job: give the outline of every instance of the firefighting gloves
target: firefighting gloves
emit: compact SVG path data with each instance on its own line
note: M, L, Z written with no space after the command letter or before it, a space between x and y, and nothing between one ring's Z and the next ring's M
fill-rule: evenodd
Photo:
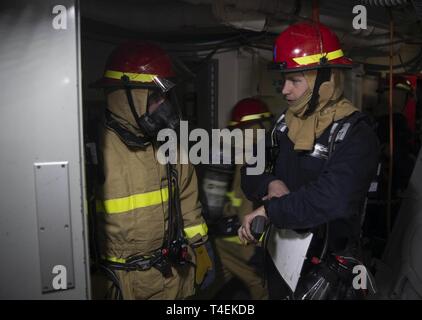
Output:
M215 274L214 253L212 249L211 245L209 241L199 246L194 248L195 253L196 257L196 274L195 279L197 285L200 285L201 289L207 288L215 279Z

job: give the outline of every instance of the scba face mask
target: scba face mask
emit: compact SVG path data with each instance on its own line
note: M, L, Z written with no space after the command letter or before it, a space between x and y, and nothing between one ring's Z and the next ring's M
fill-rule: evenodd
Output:
M180 117L176 109L167 98L163 95L159 93L154 93L148 97L148 101L147 112L140 116L137 120L139 127L145 136L151 139L155 139L161 129L170 129L175 130L179 127L180 121Z

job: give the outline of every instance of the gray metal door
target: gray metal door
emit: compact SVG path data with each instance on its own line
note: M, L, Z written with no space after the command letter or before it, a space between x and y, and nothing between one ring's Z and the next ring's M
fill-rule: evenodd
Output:
M422 299L422 248L421 250L422 239L422 149L421 149L406 191L404 195L396 221L385 250L382 261L378 262L376 277L377 284L379 288L379 297L383 299Z
M0 299L89 299L89 281L86 233L86 210L84 185L84 165L80 82L78 9L76 0L40 0L36 1L17 0L0 3L0 221Z

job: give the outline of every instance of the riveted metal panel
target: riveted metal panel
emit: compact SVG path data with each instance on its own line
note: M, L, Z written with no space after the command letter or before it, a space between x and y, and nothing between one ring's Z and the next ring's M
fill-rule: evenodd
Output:
M74 280L71 227L70 204L69 183L68 162L53 162L49 163L34 163L37 216L40 264L42 288L43 293L59 290L74 288Z

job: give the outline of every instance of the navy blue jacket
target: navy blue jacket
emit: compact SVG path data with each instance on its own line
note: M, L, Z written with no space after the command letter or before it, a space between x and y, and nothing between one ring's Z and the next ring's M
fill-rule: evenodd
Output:
M271 181L279 179L283 181L290 190L290 194L280 197L273 198L266 203L267 214L271 222L278 228L291 229L314 229L330 221L330 238L329 247L331 251L343 250L352 239L356 240L360 234L361 208L371 181L375 177L379 154L379 143L374 129L364 120L360 120L350 127L343 140L336 143L334 151L328 160L313 156L308 152L298 152L293 149L294 145L287 136L287 128L282 132L276 129L279 150L273 174L267 173L260 175L246 175L246 167L242 167L242 176L241 183L243 191L248 198L256 203L262 203L262 199L267 193L268 185ZM327 147L332 125L314 142ZM360 113L355 113L344 120L352 122L353 117L362 118Z

